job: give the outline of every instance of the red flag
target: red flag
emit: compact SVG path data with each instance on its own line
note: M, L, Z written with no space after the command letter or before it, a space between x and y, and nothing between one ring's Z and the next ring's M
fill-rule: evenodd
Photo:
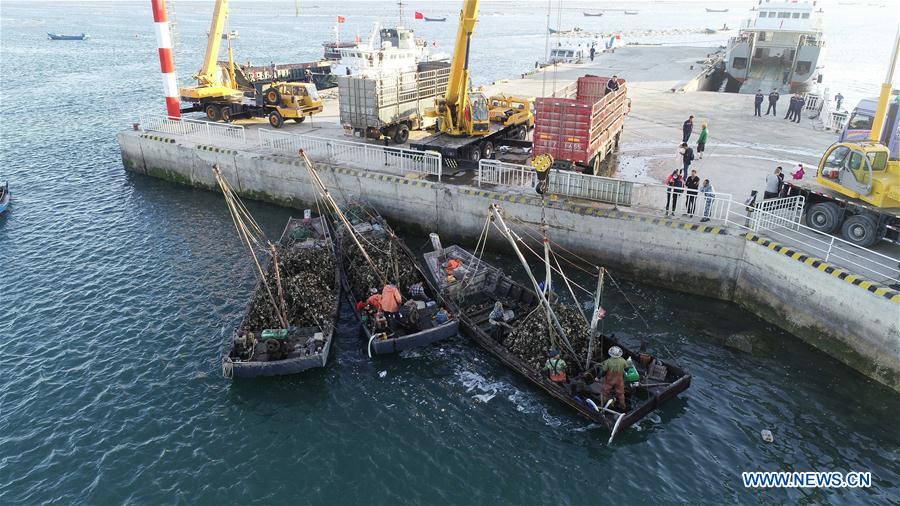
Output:
M337 22L342 24L343 23L345 22L346 18L343 16L339 16L341 15L337 16Z
M418 20L420 19L424 19L424 14L418 11L415 11L414 18Z

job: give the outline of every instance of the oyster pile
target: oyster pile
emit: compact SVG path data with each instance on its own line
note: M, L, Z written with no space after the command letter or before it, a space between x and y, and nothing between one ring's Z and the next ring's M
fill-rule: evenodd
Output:
M554 304L553 309L577 356L573 357L564 344L552 345L549 336L545 312L541 309L532 312L511 331L504 341L506 348L515 355L524 360L532 367L539 369L543 367L548 357L548 352L551 347L555 347L560 350L562 357L571 365L584 364L587 351L590 328L584 321L577 308L561 304ZM594 346L595 354L599 344L595 342ZM555 337L557 342L562 341Z
M397 286L405 295L409 286L419 281L419 276L412 259L405 254L397 243L399 239L390 240L386 234L367 234L362 242L369 256L380 272L386 277L385 282L397 281ZM380 292L384 284L373 270L352 239L346 236L342 236L341 245L345 271L349 282L351 291L356 300L363 300L368 297L370 288L376 288ZM399 279L393 279L398 276L394 273L399 273Z
M331 313L337 295L334 291L335 267L334 258L328 246L314 247L301 247L297 244L288 246L278 245L278 252L284 300L289 324L298 327L332 325ZM255 291L247 316L241 326L242 330L257 330L282 328L265 287L261 283ZM270 287L277 300L277 287L274 266L270 263L266 276Z

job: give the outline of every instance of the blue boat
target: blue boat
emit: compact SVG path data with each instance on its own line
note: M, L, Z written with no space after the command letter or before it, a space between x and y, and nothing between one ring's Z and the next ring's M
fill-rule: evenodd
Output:
M87 34L83 33L76 35L66 35L60 34L48 33L48 38L51 40L86 40L91 37Z
M0 182L0 214L6 211L9 206L11 197L8 182Z

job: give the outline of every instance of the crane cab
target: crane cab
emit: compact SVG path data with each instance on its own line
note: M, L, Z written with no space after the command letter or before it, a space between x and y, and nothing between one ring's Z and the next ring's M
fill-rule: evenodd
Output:
M822 185L837 191L849 197L859 199L880 208L900 207L900 166L889 162L889 149L880 143L864 142L866 143L836 143L828 149L820 162L816 180Z

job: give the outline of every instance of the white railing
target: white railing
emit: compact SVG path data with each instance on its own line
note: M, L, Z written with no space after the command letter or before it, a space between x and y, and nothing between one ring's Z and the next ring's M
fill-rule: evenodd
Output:
M744 204L731 201L724 218L725 223L750 232L762 232L768 238L789 248L796 248L806 254L862 275L874 281L885 284L900 283L900 269L898 259L858 246L840 238L814 230L789 217L777 215L760 209L761 204L749 210Z
M762 211L758 217L754 231L765 230L780 226L785 226L795 230L799 228L805 202L805 197L801 196L770 199L764 200L756 206L757 210Z
M244 127L239 125L216 123L193 119L152 116L148 118L140 118L140 126L141 130L181 135L200 139L206 142L212 142L216 141L242 145L246 145L246 136Z
M601 202L627 206L631 205L631 200L633 183L625 180L588 175L576 172L551 169L549 176L549 186L548 193L564 196L584 199ZM477 182L479 187L486 184L518 188L535 188L537 181L536 172L532 167L493 160L481 159L479 163Z
M323 138L307 135L299 135L258 128L260 147L295 155L302 149L314 160L405 176L409 173L419 173L434 176L440 181L442 174L442 158L439 153L380 146L360 142Z
M632 192L632 206L636 208L648 209L656 211L663 211L666 215L695 217L712 221L724 221L729 206L733 199L731 194L715 192L702 192L685 188L675 188L660 184L642 183L635 183Z

